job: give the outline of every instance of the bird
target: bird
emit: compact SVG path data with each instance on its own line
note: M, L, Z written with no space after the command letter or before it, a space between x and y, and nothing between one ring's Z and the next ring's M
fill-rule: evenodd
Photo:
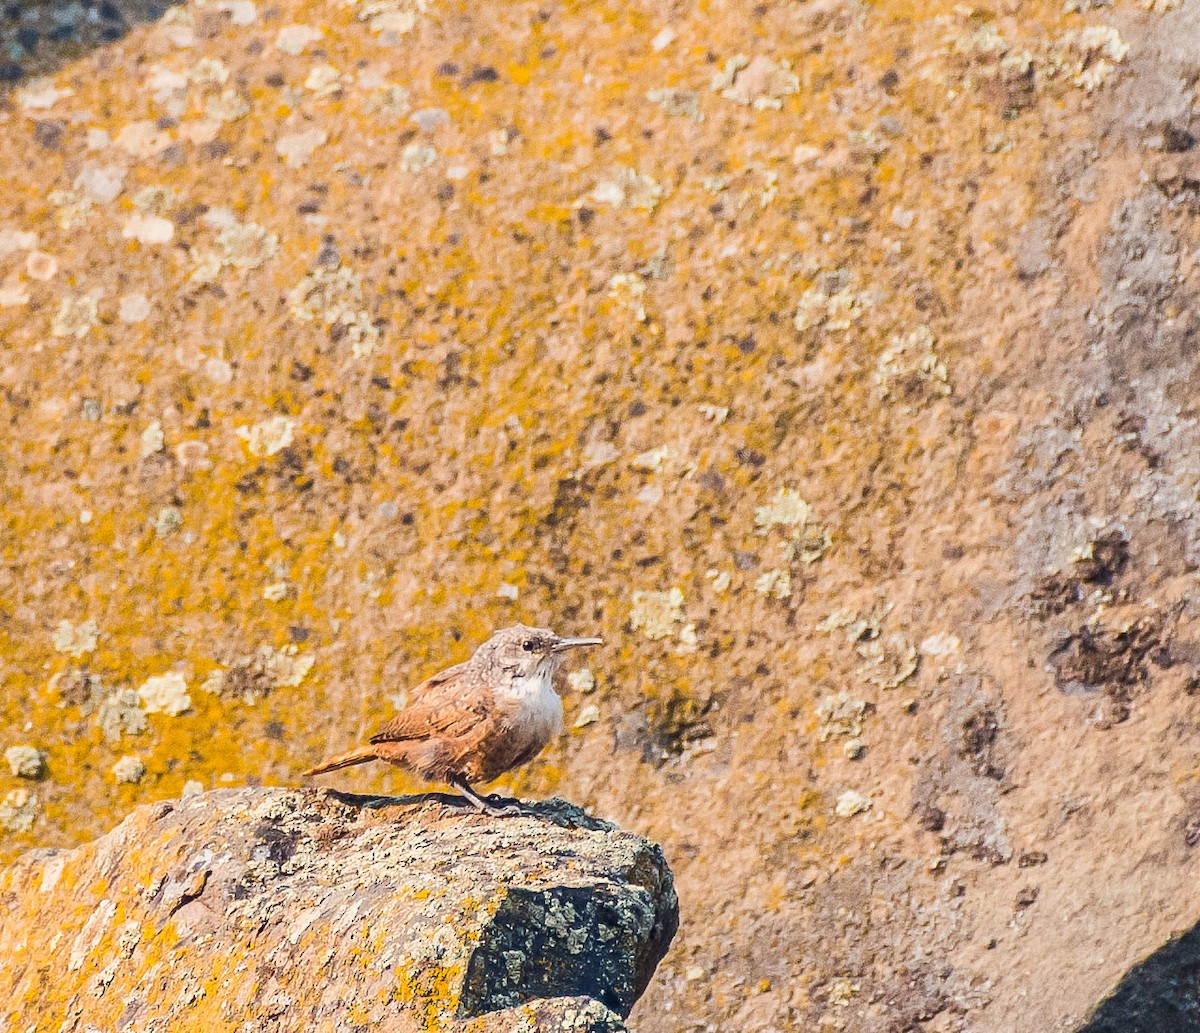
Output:
M497 796L482 797L474 788L531 761L561 731L563 708L552 678L570 649L604 644L600 637L564 638L547 629L519 624L496 631L469 659L433 675L410 691L408 704L370 738L368 744L331 757L305 772L306 778L373 761L383 761L414 772L428 780L452 785L480 812L495 816L524 813L517 801L501 806Z

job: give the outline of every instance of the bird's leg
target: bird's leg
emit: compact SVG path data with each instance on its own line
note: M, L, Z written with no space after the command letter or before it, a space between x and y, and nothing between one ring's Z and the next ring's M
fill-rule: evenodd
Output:
M493 816L506 816L524 814L523 809L517 804L505 806L497 806L474 791L464 777L457 776L450 779L450 784L459 790L480 812Z

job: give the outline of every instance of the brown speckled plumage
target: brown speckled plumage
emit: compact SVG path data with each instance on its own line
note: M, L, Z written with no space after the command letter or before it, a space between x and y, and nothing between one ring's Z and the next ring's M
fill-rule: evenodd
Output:
M482 810L498 811L475 794L470 785L489 781L533 759L561 728L561 704L551 682L566 648L600 643L599 639L563 639L548 630L517 625L498 631L467 661L435 674L412 690L410 704L384 725L365 746L334 756L305 773L311 776L379 759L405 768L427 779L456 785Z

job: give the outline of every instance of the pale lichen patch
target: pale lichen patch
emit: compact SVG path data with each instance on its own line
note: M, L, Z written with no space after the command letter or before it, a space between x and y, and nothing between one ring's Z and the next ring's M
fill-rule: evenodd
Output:
M875 380L884 399L897 393L909 398L923 394L935 397L947 396L951 393L946 364L936 355L934 336L926 325L921 325L906 334L894 336L889 347L880 355L875 373Z
M67 620L60 621L54 633L52 640L55 649L59 652L66 653L74 657L79 657L91 652L96 648L100 630L93 620L88 619L76 625Z
M818 732L818 741L825 742L836 736L844 736L856 738L861 735L863 730L862 723L869 705L865 700L853 698L844 691L836 694L825 696L817 706L816 713L819 721Z
M761 110L782 108L782 98L799 92L799 79L786 62L776 62L763 55L756 55L752 60L743 55L736 55L726 61L722 70L714 75L711 84L712 90L737 103Z
M138 755L126 755L118 759L109 771L117 784L135 784L141 781L146 773L146 765Z
M121 688L112 692L102 700L96 712L95 721L106 741L111 744L118 742L123 734L140 734L147 730L148 723L137 692L130 688Z
M41 810L40 803L37 796L25 788L18 788L9 791L0 802L0 827L13 832L25 832L32 828Z
M661 201L663 194L663 187L651 176L640 173L633 167L626 167L619 172L615 178L601 182L592 190L591 199L597 203L610 205L614 207L652 211Z
M871 809L872 803L870 798L855 790L847 790L838 797L835 809L837 817L847 818Z
M52 323L51 332L55 337L72 337L82 340L98 323L98 301L104 294L100 288L82 294L66 296L61 299L58 311Z
M309 273L289 291L287 298L292 316L304 322L317 322L328 328L339 327L339 336L349 340L352 354L358 359L372 355L381 335L364 304L364 293L361 279L355 271L346 265L339 265L334 268L322 265Z
M45 753L39 749L28 745L14 745L5 750L5 760L14 776L31 779L38 779L45 771Z
M187 691L187 679L181 672L174 671L167 674L149 677L137 690L139 696L147 713L164 713L170 716L178 716L186 712L191 706L191 699Z
M674 636L678 625L684 621L684 596L682 590L676 586L667 591L657 591L637 590L633 592L630 617L633 630L640 630L649 640L661 640Z
M245 425L237 428L236 434L245 444L248 452L255 457L267 457L275 455L292 444L295 437L295 420L281 416L274 416L253 425Z

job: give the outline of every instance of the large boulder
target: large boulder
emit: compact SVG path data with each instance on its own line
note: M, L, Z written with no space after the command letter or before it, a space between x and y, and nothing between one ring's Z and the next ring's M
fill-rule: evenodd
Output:
M537 805L529 816L494 820L459 807L450 797L371 798L326 792L257 788L211 792L141 807L103 838L70 851L33 850L0 874L0 1026L14 1030L413 1030L434 1028L616 1030L644 989L677 928L678 908L670 870L659 847L556 800Z

